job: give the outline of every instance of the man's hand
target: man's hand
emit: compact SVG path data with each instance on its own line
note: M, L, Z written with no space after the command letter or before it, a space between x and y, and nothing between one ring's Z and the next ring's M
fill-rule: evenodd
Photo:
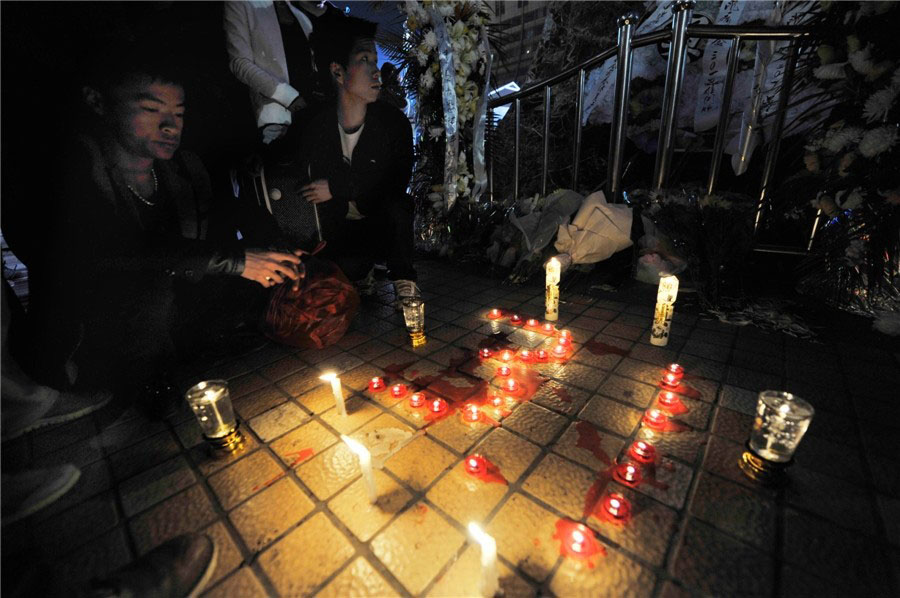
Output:
M332 197L328 182L326 179L319 179L300 188L300 192L303 198L312 203L316 204L328 201L332 199Z
M287 107L288 110L293 113L304 109L307 105L305 101L302 97L298 95Z
M288 125L271 123L266 125L260 129L263 143L268 144L284 136L287 133Z
M245 254L245 267L241 276L249 280L255 281L265 287L271 287L289 280L294 281L293 289L298 291L300 282L305 274L300 258L304 251L298 250L289 253L256 249L246 249Z

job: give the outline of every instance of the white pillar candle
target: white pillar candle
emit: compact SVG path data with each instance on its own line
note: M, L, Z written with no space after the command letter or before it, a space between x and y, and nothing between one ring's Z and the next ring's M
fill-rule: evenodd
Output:
M545 319L551 321L558 321L559 296L559 289L558 285L560 281L561 269L561 263L557 258L553 257L546 263L546 284L545 307Z
M481 527L475 522L468 523L468 530L472 539L479 544L481 551L481 574L479 591L483 598L491 598L499 591L499 572L497 564L497 551L496 542L494 538L483 531Z
M328 373L320 376L320 379L331 383L332 390L335 401L336 407L340 415L346 417L347 413L340 380L336 374L332 373Z
M363 445L357 441L347 436L342 434L341 438L352 452L357 455L364 482L366 485L370 503L375 504L377 500L377 492L375 483L374 472L372 467L370 451Z
M651 344L657 346L665 346L668 342L672 318L674 310L674 303L677 297L679 282L676 276L672 275L662 275L660 279L658 290L657 300L651 332Z

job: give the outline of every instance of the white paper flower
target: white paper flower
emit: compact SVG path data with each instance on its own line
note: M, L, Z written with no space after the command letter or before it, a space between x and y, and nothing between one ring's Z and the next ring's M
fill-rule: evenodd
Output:
M454 14L454 8L451 2L442 2L437 7L439 14L443 17L448 17Z
M419 63L419 65L424 67L428 61L428 54L421 49L416 49L416 57Z
M865 103L864 108L863 115L868 122L883 121L886 117L893 105L900 87L891 86L873 93Z
M820 66L814 69L813 73L816 78L823 80L834 80L846 78L846 73L844 67L847 63L833 63Z
M871 158L891 149L898 142L898 136L897 127L888 125L867 131L862 138L859 144L859 151L865 158Z
M434 31L428 31L425 35L423 41L423 45L427 47L430 51L437 47L437 39L436 35Z
M846 199L840 200L840 198L836 197L842 210L852 210L863 204L864 196L861 192L861 188L857 187L852 190L846 197Z
M421 83L422 87L426 90L430 90L435 83L435 78L430 70L426 70L422 76Z
M858 141L864 132L858 127L842 127L829 130L823 142L824 149L833 153L837 153L849 144Z

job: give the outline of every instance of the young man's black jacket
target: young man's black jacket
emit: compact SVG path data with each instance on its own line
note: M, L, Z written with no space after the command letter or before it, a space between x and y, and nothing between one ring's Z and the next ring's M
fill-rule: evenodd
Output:
M340 227L348 211L348 202L354 201L360 213L368 217L383 215L386 202L413 202L406 192L411 177L413 165L413 146L411 126L406 116L397 107L378 101L368 105L364 127L353 153L352 165L348 165L343 158L336 105L332 103L324 107L305 122L300 137L300 163L312 181L327 178L333 199L318 205L323 226L327 231L332 227Z

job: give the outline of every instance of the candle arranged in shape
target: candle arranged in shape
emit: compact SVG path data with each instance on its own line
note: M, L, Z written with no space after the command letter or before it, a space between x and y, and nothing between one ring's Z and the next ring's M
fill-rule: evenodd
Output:
M649 463L654 460L656 452L655 447L648 443L642 440L638 440L631 445L629 453L635 459L643 463Z
M430 408L432 412L438 414L442 412L447 408L447 404L444 400L440 398L436 398L431 404Z
M536 358L540 361L546 361L548 357L547 351L543 349L539 349L536 353Z
M345 442L348 447L358 458L362 474L366 487L370 503L375 504L377 500L377 492L375 483L374 472L372 468L370 451L363 445L357 441L347 436L342 434L341 439Z
M491 350L488 348L482 348L480 351L480 356L485 359L489 359L492 355Z
M392 396L397 397L402 397L406 393L407 389L404 384L396 384L391 387L391 392Z
M385 384L382 378L376 376L371 379L369 383L369 390L374 392L375 391L383 390L385 388Z
M664 391L659 395L658 400L659 404L665 407L671 407L676 405L679 400L677 396L673 392L669 391Z
M656 409L649 409L644 416L644 422L652 428L659 429L664 428L668 420L666 416L660 411Z
M618 520L626 519L629 515L631 510L631 506L628 500L620 493L611 493L604 499L604 507L607 513L612 517Z
M554 347L553 352L554 356L559 357L563 357L566 355L567 351L566 347L562 344L558 344Z
M522 320L521 316L517 314L513 314L510 318L510 323L513 325L520 325L522 324Z
M513 357L513 353L510 351L507 350L503 351L501 355L501 359L505 362L509 362L511 361Z
M664 275L660 277L657 300L651 332L651 344L657 346L665 346L668 342L675 301L676 301L679 282L677 277L670 275Z
M478 474L484 470L485 466L484 458L479 455L472 455L466 459L465 467L468 472L474 474Z
M559 286L561 271L561 263L557 258L553 257L546 263L545 290L545 320L554 321L558 320L559 298Z
M342 386L339 378L333 371L320 376L320 380L330 382L335 403L338 413L345 418L347 414L346 407L342 391Z
M489 318L494 320L498 319L502 317L502 313L499 309L495 308L493 308L488 314Z
M411 395L409 402L410 406L416 408L422 407L425 403L425 397L423 393L416 392Z
M499 367L497 371L498 375L503 376L509 376L511 373L511 369L508 365L503 365Z
M481 551L481 575L479 585L479 592L483 598L491 598L499 591L499 570L497 564L497 549L495 539L483 531L481 527L475 522L468 523L468 530L471 537L480 547Z
M475 422L479 421L481 417L481 413L476 405L468 405L464 412L464 416L467 422Z

